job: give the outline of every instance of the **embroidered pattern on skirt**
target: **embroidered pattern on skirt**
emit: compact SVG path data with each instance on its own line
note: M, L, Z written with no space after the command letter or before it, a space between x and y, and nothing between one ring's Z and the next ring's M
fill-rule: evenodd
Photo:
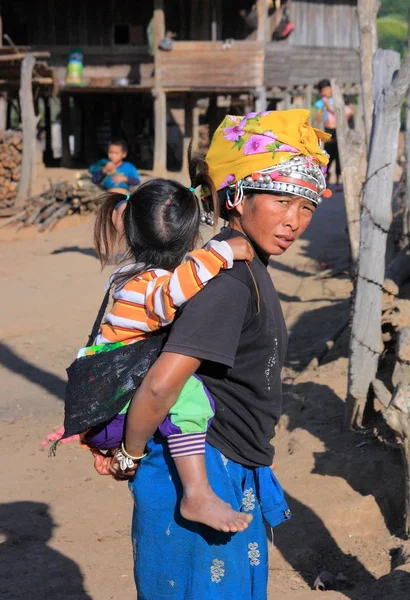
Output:
M218 560L219 559L214 559L212 565L210 569L211 573L211 581L216 583L220 583L222 577L224 577L225 573L225 569L223 568L225 564L224 561Z
M221 453L220 453L222 460L223 463L226 468L228 464L228 458L226 457Z
M244 497L242 501L242 504L245 512L249 512L255 509L255 496L253 488L249 488L244 491Z
M248 546L248 553L249 561L251 566L258 566L260 563L259 557L260 558L259 544L255 542L256 543L249 543Z

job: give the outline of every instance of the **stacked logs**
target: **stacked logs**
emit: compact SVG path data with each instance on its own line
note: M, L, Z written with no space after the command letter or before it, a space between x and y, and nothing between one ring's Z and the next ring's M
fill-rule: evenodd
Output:
M48 190L36 196L29 198L21 211L12 217L8 219L4 225L18 225L25 226L34 225L38 227L39 231L44 231L53 228L59 220L68 215L77 214L87 214L95 212L99 208L102 198L93 191L81 189L77 186L64 181L56 184L51 184Z
M22 133L15 131L0 131L0 207L5 208L13 205L17 192L17 188L20 175L20 171L22 156Z

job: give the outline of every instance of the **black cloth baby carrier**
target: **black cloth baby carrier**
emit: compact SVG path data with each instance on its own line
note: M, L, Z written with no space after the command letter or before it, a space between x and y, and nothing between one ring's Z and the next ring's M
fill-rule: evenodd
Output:
M146 373L156 360L161 352L168 334L168 327L137 342L122 346L112 350L76 359L67 369L68 380L65 392L65 401L64 434L61 439L83 432L91 427L110 421L114 417L126 406L141 383ZM92 346L97 334L111 295L108 289L99 311L86 346Z
M68 380L65 392L65 401L64 434L61 439L83 432L92 427L108 422L118 414L132 398L146 374L160 354L166 342L171 327L166 327L137 342L122 346L112 350L76 359L67 369ZM256 284L250 268L244 264L242 268L237 268L234 273L223 271L219 276L232 276L249 286L256 307L259 312L259 295ZM109 301L110 290L108 290L99 311L86 346L93 345ZM52 455L56 448L57 442L51 450Z

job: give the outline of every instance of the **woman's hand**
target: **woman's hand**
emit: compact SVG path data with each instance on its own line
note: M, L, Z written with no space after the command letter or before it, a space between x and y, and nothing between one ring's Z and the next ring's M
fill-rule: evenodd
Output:
M254 259L254 250L250 243L246 239L242 237L236 237L232 239L226 240L231 247L233 252L233 256L234 260L244 260L250 262Z
M135 474L138 464L135 464L133 468L122 471L117 458L117 454L118 448L108 451L106 455L96 449L91 449L94 459L94 469L101 475L110 475L114 477L114 479L121 481L130 479Z

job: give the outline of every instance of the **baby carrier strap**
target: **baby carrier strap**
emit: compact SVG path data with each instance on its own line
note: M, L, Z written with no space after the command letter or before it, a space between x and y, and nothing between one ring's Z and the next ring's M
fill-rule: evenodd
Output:
M86 344L86 347L93 345L95 339L99 331L101 323L105 314L110 298L111 285L107 290L103 300L92 328L91 333Z

